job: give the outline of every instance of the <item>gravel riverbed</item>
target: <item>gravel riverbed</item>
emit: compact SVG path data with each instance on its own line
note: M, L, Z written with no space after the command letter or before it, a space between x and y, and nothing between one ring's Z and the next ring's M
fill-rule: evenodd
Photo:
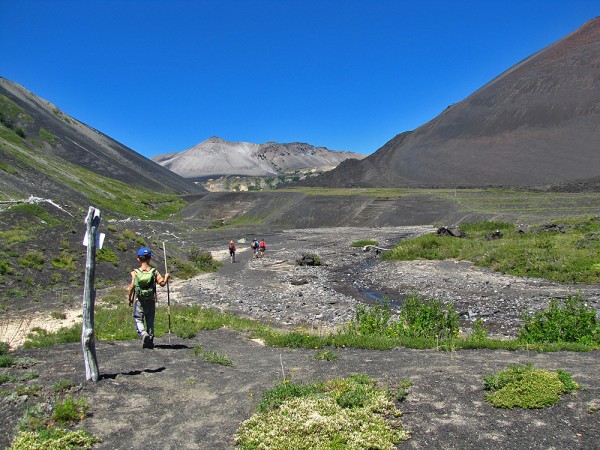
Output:
M416 227L300 229L275 232L266 237L268 248L264 258L256 259L249 248L250 241L237 243L238 251L235 263L231 263L226 248L227 243L213 243L206 249L224 264L217 273L203 274L190 280L172 282L170 299L175 303L212 307L268 322L277 326L291 328L301 326L316 329L329 329L351 321L357 303L374 304L383 299L390 300L392 308L400 306L404 298L412 293L454 304L460 316L462 331L469 332L470 324L481 317L490 335L498 337L514 337L521 324L520 317L524 311L536 312L546 307L552 298L562 298L580 293L590 304L599 309L600 285L565 285L542 280L505 275L462 261L381 261L376 251L367 251L350 245L358 240L371 239L377 241L379 247L390 248L398 241L434 231L432 227ZM299 266L296 261L304 254L318 254L323 265L314 267Z

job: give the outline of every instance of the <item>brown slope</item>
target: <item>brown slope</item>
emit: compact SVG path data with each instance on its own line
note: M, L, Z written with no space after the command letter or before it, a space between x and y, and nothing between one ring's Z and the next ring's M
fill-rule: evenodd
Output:
M526 186L570 185L575 179L581 184L600 175L600 17L588 22L576 31L511 68L461 102L450 107L434 119L409 134L399 135L363 161L348 163L317 179L312 183L333 186L483 186L487 185Z
M38 97L20 85L0 77L0 93L23 109L32 119L17 123L25 132L26 136L34 138L38 136L41 128L48 131L55 137L55 142L50 146L44 147L43 152L51 152L54 157L60 158L101 175L121 181L134 186L146 188L160 192L185 194L203 191L203 189L184 179L102 133L80 122L64 113L51 103ZM35 145L31 145L32 150L42 151Z

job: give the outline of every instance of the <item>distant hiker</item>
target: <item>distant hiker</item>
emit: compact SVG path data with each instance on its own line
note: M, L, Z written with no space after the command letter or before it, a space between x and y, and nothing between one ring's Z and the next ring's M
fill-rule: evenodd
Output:
M233 240L230 240L229 245L229 252L231 259L231 263L235 263L235 256L236 248L235 244Z
M264 257L264 254L266 250L266 244L264 240L265 239L262 239L259 244L260 256L261 258Z
M259 256L259 243L256 238L254 238L250 246L253 252L253 256L254 258L258 258Z
M140 263L140 267L131 272L131 281L128 294L128 302L129 306L133 306L133 317L136 330L143 343L143 348L153 348L156 293L156 284L164 287L169 279L171 274L166 273L164 279L156 269L150 266L150 261L152 257L152 253L149 248L143 247L137 253L137 259Z

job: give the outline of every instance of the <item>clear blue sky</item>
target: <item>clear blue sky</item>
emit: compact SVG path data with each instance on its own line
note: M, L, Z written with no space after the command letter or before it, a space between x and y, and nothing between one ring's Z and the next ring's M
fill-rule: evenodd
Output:
M299 141L335 149L370 154L400 132L417 128L521 60L570 33L600 13L600 0L589 0L142 0L0 0L0 75L22 85L70 114L146 156L186 149L214 135L227 140L258 143Z

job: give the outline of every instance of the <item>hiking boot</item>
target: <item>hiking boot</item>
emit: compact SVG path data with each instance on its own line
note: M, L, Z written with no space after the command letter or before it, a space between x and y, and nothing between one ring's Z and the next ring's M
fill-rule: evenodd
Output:
M144 332L142 334L142 338L143 348L152 348L152 338L148 333Z

